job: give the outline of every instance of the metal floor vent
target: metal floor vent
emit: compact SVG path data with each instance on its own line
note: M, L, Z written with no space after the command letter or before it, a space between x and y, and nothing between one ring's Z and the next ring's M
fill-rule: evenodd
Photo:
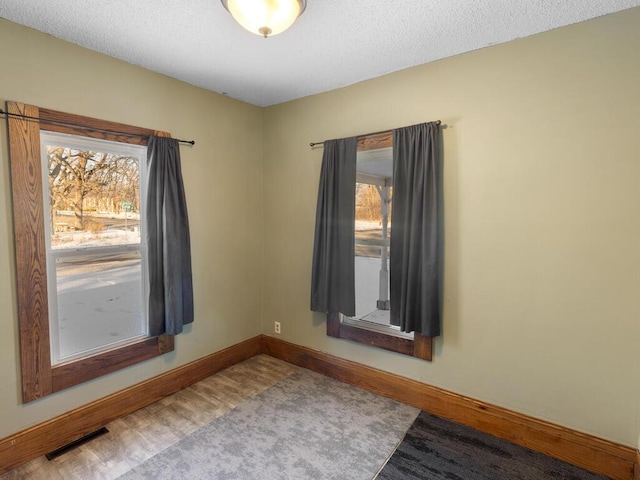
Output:
M84 436L61 447L45 455L46 459L50 461L92 440L109 432L105 426Z

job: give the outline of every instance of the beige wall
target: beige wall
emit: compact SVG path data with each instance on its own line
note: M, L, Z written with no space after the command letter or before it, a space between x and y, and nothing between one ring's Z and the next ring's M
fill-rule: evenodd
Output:
M20 392L9 169L5 127L0 130L0 342L0 438L21 429L262 332L271 334L274 320L282 322L282 338L629 445L637 445L640 428L640 297L638 290L640 266L640 55L640 8L393 74L356 85L262 110L123 63L0 19L0 100L15 100L55 109L172 132L174 136L197 140L195 148L181 148L191 222L197 321L180 336L174 353L22 406ZM310 149L307 142L347 136L437 119L444 121L446 246L444 334L437 342L432 364L326 337L323 316L309 313L308 296L316 194L322 149Z
M58 40L0 19L0 101L13 100L78 114L170 132L176 137L196 140L195 148L181 147L184 175L191 226L196 318L195 323L176 339L175 352L26 405L21 405L15 293L13 239L8 156L5 121L0 129L0 331L0 438L123 388L261 333L261 263L262 213L260 209L262 190L262 112L259 108L226 98Z
M271 335L274 321L282 322L281 338L628 445L637 445L640 422L640 293L640 8L395 73L342 89L268 108L265 114L263 331ZM445 277L443 336L437 340L435 359L430 363L327 337L323 315L309 313L309 284L316 196L322 149L309 149L308 142L360 134L437 119L444 121Z

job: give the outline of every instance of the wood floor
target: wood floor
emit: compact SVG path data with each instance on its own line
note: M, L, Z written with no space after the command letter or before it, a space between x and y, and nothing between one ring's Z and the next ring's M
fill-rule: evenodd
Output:
M260 393L293 373L298 367L266 355L260 355L233 366L162 400L106 425L109 433L93 440L50 461L41 457L0 476L0 480L109 480L114 479L245 401Z

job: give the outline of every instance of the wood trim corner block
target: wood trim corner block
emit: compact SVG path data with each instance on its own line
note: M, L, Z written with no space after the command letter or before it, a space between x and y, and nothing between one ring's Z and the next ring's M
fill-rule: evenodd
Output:
M165 334L158 336L158 353L163 354L168 353L174 350L175 346L174 340L176 336Z

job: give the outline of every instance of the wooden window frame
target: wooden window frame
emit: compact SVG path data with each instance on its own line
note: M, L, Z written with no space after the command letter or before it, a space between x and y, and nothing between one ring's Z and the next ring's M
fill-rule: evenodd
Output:
M174 337L169 335L149 336L111 350L57 365L51 364L48 305L46 258L40 131L50 131L137 145L147 145L149 135L170 137L167 133L47 109L15 102L7 102L10 162L13 205L17 296L23 403L27 403L50 394L172 351L174 347Z
M354 326L343 322L339 313L327 313L327 335L383 349L429 361L432 361L433 351L433 337L424 336L415 331L413 339L379 331ZM362 151L392 147L392 132L388 131L364 136L358 138L357 150Z
M415 331L413 339L382 332L354 326L342 322L339 313L327 313L327 335L338 338L344 339L363 344L430 361L432 360L432 351L433 337L424 336Z

